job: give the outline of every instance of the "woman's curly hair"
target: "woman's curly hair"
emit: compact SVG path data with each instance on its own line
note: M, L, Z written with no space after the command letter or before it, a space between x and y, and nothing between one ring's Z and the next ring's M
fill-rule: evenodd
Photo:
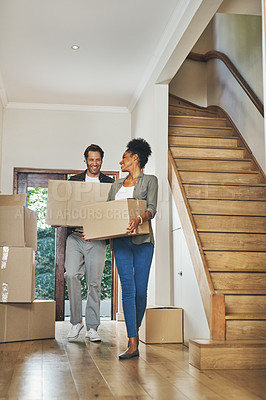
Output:
M146 164L148 160L148 158L151 154L152 153L151 148L147 141L141 138L135 138L137 139L132 139L127 145L126 151L131 153L132 155L137 154L139 158L140 164L140 168L142 169Z

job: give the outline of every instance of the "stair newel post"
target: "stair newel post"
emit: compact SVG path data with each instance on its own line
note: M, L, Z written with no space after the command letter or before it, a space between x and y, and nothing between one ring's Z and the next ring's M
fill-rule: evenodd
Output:
M211 338L215 340L225 340L225 296L222 294L213 294L211 304L212 304L211 311L212 309L211 322Z

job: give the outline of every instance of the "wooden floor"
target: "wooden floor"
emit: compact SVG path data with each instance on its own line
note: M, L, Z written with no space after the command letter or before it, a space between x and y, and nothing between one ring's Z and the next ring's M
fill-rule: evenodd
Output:
M69 322L56 322L56 339L0 344L0 399L32 400L105 399L147 399L170 400L174 399L207 400L245 400L266 399L266 370L226 371L209 371L201 372L188 364L188 349L184 346L179 344L147 345L140 343L140 357L127 360L119 361L117 355L125 349L127 341L124 322L103 321L99 329L102 339L102 343L92 343L84 340L84 329L77 342L67 343L66 336L70 325Z

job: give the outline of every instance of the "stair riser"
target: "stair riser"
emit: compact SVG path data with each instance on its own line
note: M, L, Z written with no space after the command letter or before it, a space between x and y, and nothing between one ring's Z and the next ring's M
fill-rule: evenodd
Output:
M226 322L226 340L266 340L266 320L231 320Z
M247 290L251 289L262 290L266 290L266 273L261 272L252 272L248 273L236 272L232 272L228 273L224 272L211 272L211 276L214 286L215 290Z
M212 117L216 117L214 113L203 110L189 109L184 108L186 107L180 107L169 104L169 114L172 115L190 115L204 117L204 116L212 118Z
M195 200L193 199L188 201L191 208L192 213L203 214L208 214L243 215L266 216L266 202L264 201L259 202L253 201L236 201L218 200L220 201L214 200Z
M223 147L223 148L227 147L231 148L232 147L237 147L239 144L239 140L237 139L219 138L210 138L188 137L184 137L172 136L170 137L169 138L169 145L172 146L189 146L210 147Z
M213 344L209 346L202 346L196 345L190 340L189 349L189 363L202 370L207 369L262 369L266 368L266 345L253 345L243 344L243 346L239 345L227 345L221 346Z
M186 135L200 137L198 136L209 137L223 137L234 136L234 132L232 128L228 127L211 128L201 127L197 127L175 126L169 126L168 129L168 133L170 137L175 135L177 134L182 135Z
M239 251L241 252L221 251L206 251L204 252L207 263L209 269L221 270L224 271L232 269L242 270L261 270L266 271L266 252L247 252Z
M173 117L169 116L169 124L172 125L192 126L211 127L226 127L226 120L221 118L215 119L217 118L197 117L193 117L187 116L189 117L181 116L175 116Z
M204 233L200 232L199 235L203 250L215 250L222 251L220 250L235 251L266 251L266 234L243 234L221 233Z
M224 172L228 171L233 172L249 172L254 170L254 167L251 161L243 161L245 160L233 161L207 160L203 160L197 159L193 160L189 159L175 159L175 162L178 169L187 169L193 171L201 171L199 170L208 171L215 171L219 172L220 171Z
M212 216L204 215L194 215L194 219L198 230L218 232L235 232L266 233L266 217L253 217L231 216L218 216L210 215Z
M266 200L266 187L246 187L225 185L223 186L219 186L204 184L206 185L188 184L189 185L184 184L185 193L188 199L210 199L247 200L254 200L252 201L261 200Z
M266 307L266 295L225 295L225 310L226 314L246 314L265 313Z
M235 173L217 172L207 172L199 171L201 172L191 171L180 171L180 175L183 183L207 184L223 184L227 185L238 184L248 184L246 185L255 184L253 185L260 183L261 177L257 174L247 174L243 173L239 174Z
M183 157L187 158L190 157L200 158L223 159L230 159L234 158L238 159L242 159L246 157L246 151L242 149L219 149L218 152L216 148L210 148L184 147L171 147L171 151L174 158L178 158Z

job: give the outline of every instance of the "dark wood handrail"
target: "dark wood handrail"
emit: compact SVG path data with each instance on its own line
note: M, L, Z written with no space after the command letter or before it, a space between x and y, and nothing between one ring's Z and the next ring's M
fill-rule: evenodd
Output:
M249 85L231 61L224 53L217 51L213 50L208 52L204 54L195 53L191 51L186 58L194 61L206 62L212 59L218 59L224 63L240 85L251 100L262 116L264 117L264 106L263 104Z

